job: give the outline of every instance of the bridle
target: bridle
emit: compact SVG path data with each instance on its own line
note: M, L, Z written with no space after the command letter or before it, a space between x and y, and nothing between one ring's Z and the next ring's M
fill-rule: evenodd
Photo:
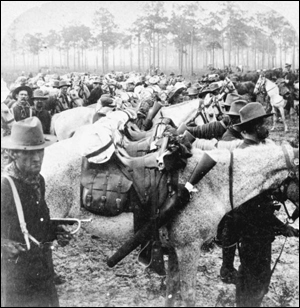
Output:
M279 188L281 192L281 197L279 201L283 204L286 213L288 217L287 222L290 224L294 223L295 218L293 218L293 215L290 215L285 204L285 201L288 200L287 191L288 193L288 188L291 183L295 183L299 186L299 179L296 174L296 169L299 168L299 151L296 151L295 147L293 150L294 154L294 158L292 162L285 146L283 145L282 144L282 149L284 153L285 158L287 167L289 172L287 177L281 184ZM289 199L296 207L297 208L300 206L294 203L294 201Z

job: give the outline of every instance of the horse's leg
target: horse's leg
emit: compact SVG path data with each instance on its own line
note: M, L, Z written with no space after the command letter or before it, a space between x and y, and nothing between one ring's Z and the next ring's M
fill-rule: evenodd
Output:
M285 117L285 111L283 107L279 108L279 109L281 116L284 126L284 131L287 132L288 132L288 129Z
M176 297L180 289L180 276L178 264L178 260L176 252L174 248L169 248L168 266L167 279L167 287L166 294L165 307L174 307L175 303Z
M186 245L177 250L178 252L178 259L180 278L180 284L181 296L185 306L188 307L195 307L196 287L196 282L198 261L200 256L200 246L201 246L199 242L194 242L194 243Z
M277 120L276 110L273 110L274 114L273 117L273 121L271 130L272 132L275 128L275 127Z

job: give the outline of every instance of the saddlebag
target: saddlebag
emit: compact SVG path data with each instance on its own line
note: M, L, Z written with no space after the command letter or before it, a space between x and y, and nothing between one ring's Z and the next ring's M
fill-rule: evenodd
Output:
M109 162L102 164L89 163L87 158L83 156L81 174L81 205L90 212L104 216L116 216L125 211L131 211L127 205L127 203L129 196L129 191L132 185L132 181L128 180L118 168L112 156Z

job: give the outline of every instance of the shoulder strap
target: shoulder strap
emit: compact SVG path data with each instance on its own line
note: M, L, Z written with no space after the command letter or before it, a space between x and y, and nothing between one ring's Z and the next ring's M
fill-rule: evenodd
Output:
M22 233L23 233L24 237L27 247L28 250L30 250L30 244L29 239L30 239L38 245L40 245L40 243L33 237L29 234L27 229L25 220L22 206L19 195L18 193L15 185L14 182L11 177L6 174L2 174L2 176L6 178L10 184L11 186L12 191L14 200L16 207L20 225Z

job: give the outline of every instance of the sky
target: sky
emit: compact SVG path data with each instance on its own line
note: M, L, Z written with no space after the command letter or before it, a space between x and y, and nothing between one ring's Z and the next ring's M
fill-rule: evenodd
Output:
M114 15L116 16L116 20L121 26L125 27L130 24L132 19L135 19L144 1L90 1L89 2L77 1L73 2L72 15L69 11L69 1L1 1L1 42L7 31L8 28L14 20L27 11L29 17L26 24L22 25L22 29L28 27L29 31L36 26L36 31L44 32L43 29L54 28L61 29L65 21L83 23L89 25L91 21L90 17L94 9L102 5L112 10ZM299 32L299 1L255 1L261 5L256 6L254 1L236 1L239 5L249 12L257 10L258 6L260 11L266 11L271 7L287 18ZM57 9L56 14L62 18L54 18L52 9L47 10L47 3L57 3L58 5L54 7ZM205 8L211 8L215 6L217 1L205 1L200 4ZM35 12L32 16L28 10L32 8L38 8L42 6L39 15ZM122 2L121 9L118 9L118 4ZM64 4L68 9L64 10ZM59 14L65 13L64 16Z

